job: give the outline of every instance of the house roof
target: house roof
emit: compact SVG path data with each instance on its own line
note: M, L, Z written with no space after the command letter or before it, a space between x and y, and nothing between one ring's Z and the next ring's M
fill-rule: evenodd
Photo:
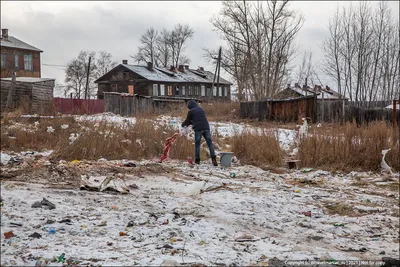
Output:
M213 80L214 74L208 71L203 71L191 69L185 69L184 72L176 71L172 71L167 68L161 67L155 67L151 70L148 69L147 66L137 65L121 64L116 67L122 66L132 72L150 81L161 82L188 83L186 82L201 83L208 83L212 84ZM221 77L220 77L219 82L220 84L229 85L233 84ZM102 80L107 74L99 78L95 82ZM215 78L215 85L217 81ZM111 73L115 68L110 71Z
M8 36L8 38L6 39L2 38L0 39L1 47L17 48L22 49L40 52L44 52L43 51L37 48L22 41L12 36Z
M49 78L43 78L25 77L16 77L16 82L33 83L43 82L50 81L55 81L55 79ZM0 80L5 81L10 81L13 79L11 78L1 78Z
M308 96L313 95L315 92L317 96L317 99L332 100L336 100L340 99L340 95L335 91L329 88L317 87L314 89L309 87L305 88L303 88L294 86L289 88L285 88L283 91L291 90L301 95L302 96ZM344 97L343 99L347 99L349 98Z

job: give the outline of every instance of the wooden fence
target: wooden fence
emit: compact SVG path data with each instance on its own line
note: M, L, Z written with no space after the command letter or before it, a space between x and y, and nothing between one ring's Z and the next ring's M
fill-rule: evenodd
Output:
M316 98L313 96L306 97L298 98L294 99L272 100L245 102L240 102L240 114L241 118L248 118L262 120L271 120L285 122L300 122L301 124L301 119L304 117L308 118L313 121L315 120L315 108Z
M178 107L180 107L186 103L190 98L166 97L159 97L155 98L147 96L134 95L124 94L112 92L104 92L104 108L105 112L110 112L124 116L134 116L140 113L153 112L163 112L176 109ZM195 99L197 101L201 102L201 100Z
M240 102L240 110L241 118L246 118L262 120L269 120L285 122L294 122L301 123L301 118L306 117L312 122L341 122L354 121L358 124L368 123L377 120L382 120L392 122L396 120L398 125L400 120L400 111L386 108L394 101L381 101L373 103L369 105L365 103L356 105L351 102L336 100L327 100L321 101L312 96L293 99L274 100L270 100L254 102ZM367 108L363 106L369 106L374 108Z

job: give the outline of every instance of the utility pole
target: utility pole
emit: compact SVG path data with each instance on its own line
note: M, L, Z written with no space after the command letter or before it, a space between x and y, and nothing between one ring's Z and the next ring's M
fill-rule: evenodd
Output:
M86 88L85 91L85 99L87 99L88 93L88 89L89 79L90 69L91 57L89 57L88 67L87 74Z
M212 88L211 87L210 97L209 97L211 100L212 96L214 87L215 79L215 78L218 74L217 83L217 89L218 91L219 79L219 75L221 56L221 51L222 47L220 47L218 55L216 67L213 79Z

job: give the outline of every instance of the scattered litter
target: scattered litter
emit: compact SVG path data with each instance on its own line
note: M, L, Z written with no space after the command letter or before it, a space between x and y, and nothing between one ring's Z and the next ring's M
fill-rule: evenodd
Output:
M58 222L61 223L67 223L67 224L72 222L71 219L64 219Z
M81 162L78 160L72 160L71 163L75 164L79 164Z
M18 226L22 226L22 224L21 223L17 223L11 222L10 225Z
M120 178L115 177L111 176L97 176L95 177L89 177L89 179L82 179L82 184L80 187L81 190L96 191L102 192L105 191L109 191L118 192L124 194L129 193L129 191L128 187L125 183L125 181Z
M236 176L236 172L235 171L231 171L230 173L230 177L233 178L237 177Z
M333 225L336 227L344 227L344 224L342 223L334 223Z
M29 235L29 237L34 238L40 239L42 237L39 233L35 232L33 234Z
M15 234L11 231L7 232L4 232L4 235L5 239L8 239L16 236L17 235L13 235Z
M258 240L260 239L255 237L255 236L249 234L245 234L243 235L242 235L236 238L235 239L236 242L253 242Z
M13 158L9 155L4 153L1 153L0 156L1 161L1 165L7 165L10 161Z
M306 173L310 172L314 169L312 168L304 168L306 169L302 169L301 172Z
M128 236L128 234L124 232L120 231L122 232L119 232L119 236Z
M311 211L307 211L309 212L302 212L300 213L308 217L311 217Z
M49 227L48 229L47 227L47 232L50 234L56 234L56 231L54 227Z
M43 200L42 201L38 201L34 203L33 203L31 207L34 208L43 208L48 209L52 210L50 209L54 209L57 207L54 204L47 200L48 199L43 198Z
M135 163L129 162L127 163L126 163L122 166L127 167L137 167Z
M177 261L168 259L164 260L160 265L161 266L180 266L180 265Z
M386 154L392 149L390 148L386 150L382 150L382 156L383 154L381 164L382 172L385 172L392 173L391 167L386 163L385 158Z
M64 263L65 261L65 253L63 253L58 257L57 258L57 262L60 263Z

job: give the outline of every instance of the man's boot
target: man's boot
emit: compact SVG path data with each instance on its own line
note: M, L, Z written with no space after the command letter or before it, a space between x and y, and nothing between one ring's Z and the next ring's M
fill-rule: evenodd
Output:
M216 158L217 157L212 157L212 162L214 166L218 166L218 164Z
M196 158L195 160L195 164L200 164L200 158Z

